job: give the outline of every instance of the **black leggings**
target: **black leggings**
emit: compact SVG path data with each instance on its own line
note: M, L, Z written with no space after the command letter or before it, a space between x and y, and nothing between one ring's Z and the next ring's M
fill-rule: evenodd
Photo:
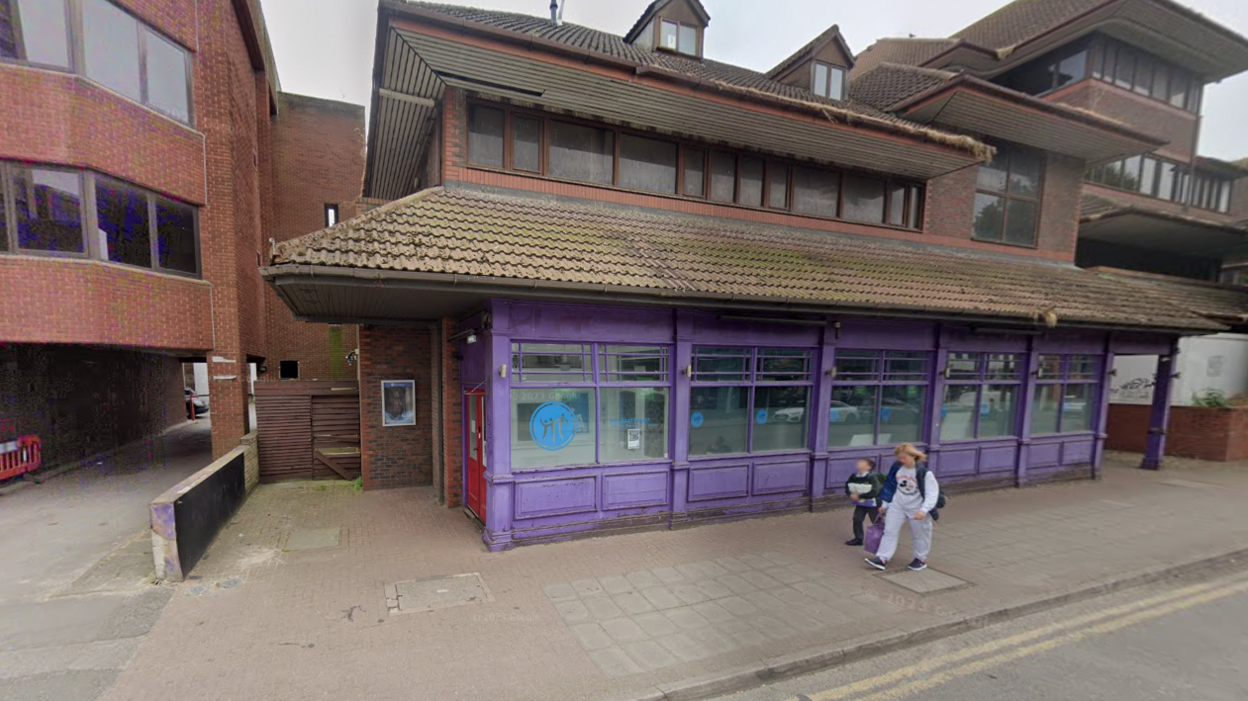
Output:
M864 536L864 519L869 516L872 523L877 521L879 514L879 507L874 507L856 506L854 510L853 519L853 530L855 539L862 539Z

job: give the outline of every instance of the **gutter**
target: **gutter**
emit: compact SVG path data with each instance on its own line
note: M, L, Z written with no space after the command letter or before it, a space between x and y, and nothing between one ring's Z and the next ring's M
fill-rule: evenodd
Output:
M350 287L382 287L418 291L445 291L449 286L467 294L500 295L522 298L592 302L642 303L653 306L673 307L695 305L705 308L825 315L838 310L860 315L901 319L948 320L952 317L970 323L1028 325L1026 319L986 313L974 314L954 310L936 311L915 307L858 305L841 307L788 297L780 298L693 291L672 291L654 288L641 288L599 283L583 283L512 279L444 273L430 273L410 271L390 271L297 264L278 264L259 269L261 277L276 290L288 307L295 308L282 288L315 277L320 285ZM1211 321L1207 327L1164 327L1084 322L1062 323L1062 327L1108 330L1142 330L1182 336L1202 335L1226 331L1228 327ZM330 323L361 323L359 319L340 319ZM327 319L301 318L310 321L327 322ZM1032 323L1029 328L1044 326Z

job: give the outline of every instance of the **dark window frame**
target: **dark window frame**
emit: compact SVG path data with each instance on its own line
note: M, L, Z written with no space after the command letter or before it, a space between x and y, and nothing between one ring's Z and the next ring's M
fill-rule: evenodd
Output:
M85 259L137 269L195 279L202 279L203 268L199 208L195 205L160 194L125 180L91 170L77 169L54 165L8 161L0 161L0 204L4 205L0 214L5 220L0 222L0 231L7 237L6 247L0 247L0 255L12 254ZM46 251L19 247L16 223L16 195L12 187L12 172L17 168L47 170L74 174L79 179L81 195L80 200L83 245L81 251ZM101 246L97 236L99 230L97 180L108 182L139 192L147 203L149 238L152 256L150 267L109 260L107 246ZM159 203L163 200L188 208L192 212L193 242L196 263L194 272L161 267L159 253Z
M1200 75L1172 63L1145 50L1107 36L1101 36L1089 47L1091 62L1089 73L1093 78L1126 91L1192 114L1199 114L1203 98L1204 80ZM1131 67L1130 76L1119 75L1119 69L1125 61L1130 61ZM1181 104L1174 104L1174 98L1182 95ZM1175 89L1180 85L1184 86L1182 92ZM1156 94L1160 87L1165 94ZM1141 70L1146 65L1149 70Z
M1010 159L1005 168L1005 188L1000 192L981 186L977 180L975 191L976 196L981 194L1000 198L1003 202L1001 218L1001 239L994 239L982 237L976 233L974 221L972 221L971 238L977 241L1021 248L1038 249L1043 210L1042 206L1046 182L1046 173L1048 165L1046 152L1010 144L1002 144L998 147L998 154L1007 153ZM1016 193L1010 191L1010 184L1014 171L1013 166L1014 154L1027 151L1035 156L1039 164L1039 180L1034 197ZM1005 240L1009 224L1009 204L1012 200L1035 205L1035 220L1032 232L1032 239L1030 243L1018 243ZM985 167L990 164L981 164L980 168Z
M847 72L844 67L824 61L812 60L810 66L811 92L817 96L839 101L844 100L847 83ZM824 67L829 72L822 88L824 93L819 92L817 83L818 67ZM834 72L840 72L840 94L835 96L831 94L832 77Z
M66 40L67 66L63 66L26 59L5 57L0 56L0 64L8 64L28 66L65 73L78 73L81 62L77 44L80 35L75 28L77 20L80 16L77 11L76 0L59 0L64 4ZM41 0L45 3L50 0Z
M1225 214L1232 208L1235 181L1197 170L1193 177L1190 165L1153 154L1144 154L1102 164L1085 171L1084 180L1099 186L1132 194ZM1162 184L1167 180L1162 171L1168 167L1173 170L1168 193L1162 190ZM1149 184L1145 182L1144 174L1150 170L1144 165L1147 160L1154 163ZM1137 184L1135 188L1125 186L1128 177L1134 177ZM1128 172L1127 165L1138 158L1137 167Z
M68 58L69 67L21 59L0 57L0 64L16 64L77 75L131 102L138 104L180 124L195 128L196 116L194 93L194 63L191 50L172 37L153 26L124 6L110 0L93 0L105 3L129 17L136 23L136 46L138 53L139 98L136 99L119 92L87 75L85 48L85 27L83 21L82 0L56 0L65 3ZM148 42L151 35L167 42L181 53L185 82L187 114L185 120L151 103L149 93Z
M503 154L502 167L474 162L465 154L464 163L471 168L538 178L589 187L606 188L643 195L702 202L714 205L790 214L798 217L882 227L901 231L924 232L926 183L867 172L839 169L797 160L774 157L758 152L714 146L709 143L689 140L516 106L487 100L471 99L463 116L466 139L472 139L468 116L473 109L494 109L503 112ZM794 181L799 167L819 170L837 175L842 180L838 192L837 215L844 213L844 179L851 176L882 181L885 187L885 200L882 219L877 222L797 212L793 208ZM550 124L556 121L613 132L613 178L610 184L550 176ZM674 144L677 148L675 192L660 192L627 188L620 185L620 146L624 134ZM514 167L513 122L516 117L537 120L541 123L539 145L540 171L527 170ZM732 201L711 198L711 166L714 152L732 155L735 169ZM744 158L759 159L763 164L761 205L741 204L741 163ZM686 195L686 165L691 151L701 153L702 163L702 195ZM773 169L787 168L784 181L786 189L784 208L769 206ZM904 189L903 221L901 225L887 223L895 187ZM465 147L464 154L470 153L472 149Z

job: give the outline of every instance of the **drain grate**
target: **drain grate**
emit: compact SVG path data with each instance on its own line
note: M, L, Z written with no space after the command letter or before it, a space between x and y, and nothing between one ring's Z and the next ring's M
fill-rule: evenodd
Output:
M450 576L408 581L387 585L386 590L387 606L391 615L402 613L425 612L457 606L488 602L493 600L479 573L467 573Z

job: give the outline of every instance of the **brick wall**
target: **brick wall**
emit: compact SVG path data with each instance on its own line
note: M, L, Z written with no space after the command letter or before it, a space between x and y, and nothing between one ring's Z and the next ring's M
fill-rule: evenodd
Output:
M361 465L364 489L375 489L432 484L432 425L430 411L433 389L429 380L432 360L430 350L432 329L428 326L361 326L360 331L360 356L359 361L361 432ZM416 423L412 426L382 426L382 380L402 380L413 379L416 383Z
M273 120L272 139L273 225L269 234L277 241L284 241L325 228L325 204L338 205L340 221L352 217L361 191L364 166L364 107L356 105L283 93L278 99L279 115ZM283 360L298 360L300 379L346 379L354 376L355 370L346 364L345 355L359 346L358 329L355 325L328 325L296 321L288 307L281 302L271 287L265 290L269 372L259 375L261 381L279 380L278 363Z
M1167 434L1166 455L1216 461L1230 461L1248 459L1248 409L1224 409L1201 407L1173 406L1171 411ZM1107 448L1142 453L1146 445L1150 406L1111 404L1109 414Z
M35 434L41 438L44 468L72 462L148 436L185 420L185 404L181 363L173 357L143 352L56 345L0 344L0 443L22 435Z
M0 255L0 339L7 342L44 343L88 343L203 352L212 347L213 337L209 313L211 286L201 281L95 261L59 259L48 257Z
M443 342L440 354L442 395L441 399L442 413L441 421L443 482L444 502L449 507L462 506L463 484L463 394L460 372L460 362L453 355L458 349L458 342L447 343ZM449 318L440 321L442 331L441 338L446 339L456 333L456 323Z

